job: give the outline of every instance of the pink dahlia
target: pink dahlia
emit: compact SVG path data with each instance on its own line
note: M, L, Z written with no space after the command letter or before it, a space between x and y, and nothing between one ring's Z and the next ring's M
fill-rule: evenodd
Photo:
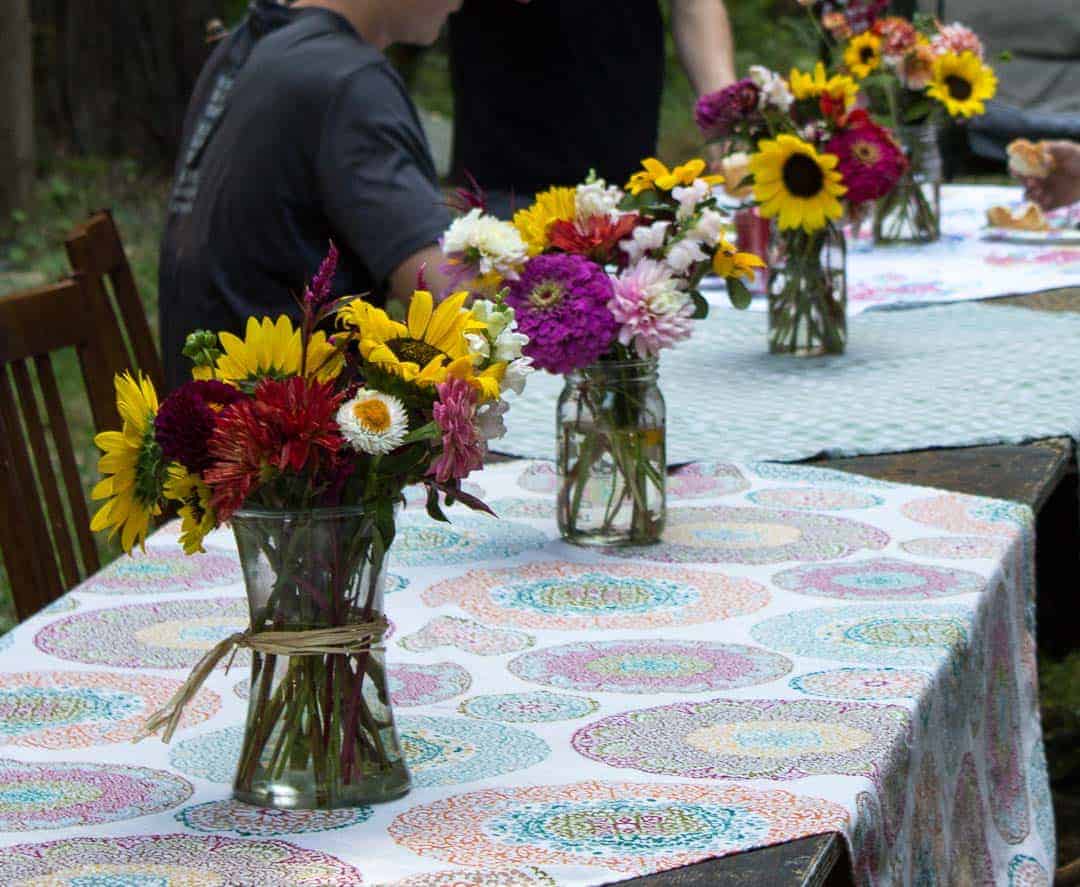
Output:
M568 373L596 362L614 341L617 331L616 322L608 306L613 294L612 280L598 265L578 255L553 254L534 257L525 266L518 280L511 282L506 302L514 309L520 332L530 338L523 350L525 355L532 358L536 367L560 374Z
M758 106L760 91L757 85L749 78L744 78L720 90L701 97L695 105L695 118L700 130L714 137L723 137L732 134L736 126L755 112Z
M694 307L687 294L678 288L676 279L670 269L661 263L650 259L642 259L617 278L614 285L614 294L609 306L616 321L620 326L617 340L624 346L632 346L641 358L656 357L660 351L688 338L692 331Z
M908 166L905 155L888 130L876 124L862 110L849 114L849 125L838 132L827 144L825 150L839 158L838 169L848 190L844 200L854 206L882 197L894 187Z
M437 386L438 399L433 408L434 418L442 434L443 449L427 473L434 476L437 482L443 484L465 478L473 471L482 468L485 446L476 424L477 392L469 382L455 377L451 377Z
M970 28L958 23L942 26L931 42L932 48L936 56L951 52L958 54L965 52L972 52L981 60L984 56L984 48L979 38Z

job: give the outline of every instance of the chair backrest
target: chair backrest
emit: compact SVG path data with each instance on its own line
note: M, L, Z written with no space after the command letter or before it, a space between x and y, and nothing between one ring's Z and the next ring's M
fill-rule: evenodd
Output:
M19 620L30 616L99 568L100 563L89 525L89 517L62 392L68 393L69 406L83 403L69 394L71 372L57 374L53 359L70 361L73 350L88 394L92 422L96 431L121 427L114 394L113 376L129 366L118 326L104 299L88 291L86 277L78 275L57 284L0 296L0 545ZM90 441L79 441L81 453Z
M107 209L93 214L85 223L77 227L64 243L73 271L86 277L88 289L93 293L100 290L107 305L111 289L112 306L128 350L130 365L149 376L157 391L165 390L162 365L152 337L135 279L125 253L120 235L112 216Z

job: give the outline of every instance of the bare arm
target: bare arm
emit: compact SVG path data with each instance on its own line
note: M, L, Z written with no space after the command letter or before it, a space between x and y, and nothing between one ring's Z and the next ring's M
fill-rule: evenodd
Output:
M448 279L439 269L445 258L437 245L431 245L420 250L409 257L391 273L386 302L397 301L403 305L407 304L412 293L417 287L418 275L422 267L428 289L438 298L445 292L449 283Z
M728 16L723 0L671 0L672 31L680 59L698 97L723 88L734 81L734 44Z

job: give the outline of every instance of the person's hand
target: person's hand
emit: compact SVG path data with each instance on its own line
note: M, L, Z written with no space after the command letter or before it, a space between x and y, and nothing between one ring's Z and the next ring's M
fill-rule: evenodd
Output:
M1080 143L1065 141L1055 141L1045 143L1055 164L1052 172L1045 178L1022 177L1020 180L1025 188L1027 198L1037 204L1044 210L1050 210L1080 201Z

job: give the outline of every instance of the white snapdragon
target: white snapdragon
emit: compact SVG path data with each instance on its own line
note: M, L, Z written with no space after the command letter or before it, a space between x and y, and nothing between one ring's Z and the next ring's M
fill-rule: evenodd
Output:
M483 275L494 272L507 279L516 279L518 271L528 259L528 251L525 243L515 226L484 213L477 207L465 215L454 220L443 236L441 243L443 253L449 257L463 257L466 262L475 263L478 274Z
M502 383L505 390L513 391L517 395L522 395L528 376L535 371L532 365L532 357L519 357L508 365L505 371Z
M665 263L677 274L683 275L696 263L707 261L709 257L702 249L699 241L691 237L687 237L672 244L665 257Z
M691 185L683 187L676 187L671 191L672 195L679 204L677 212L677 219L681 221L693 215L699 204L712 196L712 186L702 178L697 178Z
M620 249L627 253L630 263L633 264L641 260L646 253L659 250L663 247L670 224L668 221L658 221L646 226L638 226L633 230L631 238L620 243Z
M749 76L760 91L759 107L763 110L769 108L774 108L786 112L794 101L794 97L789 88L785 79L764 66L754 65L749 68Z
M604 179L599 178L577 186L575 193L575 218L578 223L585 223L588 219L598 216L606 216L614 219L621 214L617 208L624 195L622 190L615 186L608 186Z
M482 405L476 410L475 419L477 432L484 441L488 441L502 438L507 432L504 417L509 408L509 404L502 400L493 400Z
M702 213L700 219L690 234L691 238L701 241L711 246L719 242L725 232L727 225L724 215L713 209L705 209Z

